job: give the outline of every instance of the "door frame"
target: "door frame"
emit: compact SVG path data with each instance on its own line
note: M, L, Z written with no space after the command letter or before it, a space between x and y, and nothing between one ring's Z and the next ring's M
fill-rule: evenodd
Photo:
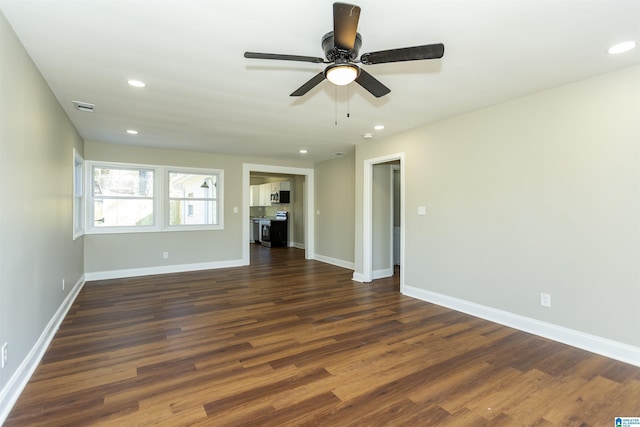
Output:
M363 237L362 241L363 255L363 267L362 276L363 282L371 282L373 275L373 250L372 245L373 223L373 165L395 161L400 161L400 215L401 219L400 224L400 265L405 267L405 160L405 156L404 152L392 154L364 160L363 175ZM404 286L404 274L400 273L400 289L402 293Z
M242 261L243 265L250 265L250 254L249 229L248 220L250 216L249 192L250 188L250 173L253 172L298 175L305 176L303 200L305 221L304 226L304 231L305 259L315 259L314 244L314 169L258 164L243 163L242 184L242 215L243 219L242 224Z

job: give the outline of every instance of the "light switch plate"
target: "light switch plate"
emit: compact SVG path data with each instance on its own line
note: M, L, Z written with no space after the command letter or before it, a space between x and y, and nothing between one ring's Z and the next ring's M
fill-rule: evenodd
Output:
M426 215L426 207L424 206L419 206L418 209L418 215L422 216Z

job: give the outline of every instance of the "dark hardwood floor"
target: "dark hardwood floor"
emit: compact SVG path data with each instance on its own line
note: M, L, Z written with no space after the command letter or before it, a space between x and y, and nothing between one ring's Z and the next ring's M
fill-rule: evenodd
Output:
M5 426L272 426L291 425L356 426L613 426L615 416L640 416L640 368L606 358L401 295L396 277L363 284L351 281L352 271L305 259L303 251L291 248L268 249L252 245L252 266L246 267L87 283L73 305L41 363L7 420Z

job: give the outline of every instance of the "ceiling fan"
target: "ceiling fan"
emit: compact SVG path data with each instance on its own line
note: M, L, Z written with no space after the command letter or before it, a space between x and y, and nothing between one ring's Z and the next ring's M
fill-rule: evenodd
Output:
M322 37L321 44L326 58L294 55L248 52L244 53L244 58L280 60L331 64L293 92L290 96L302 96L326 79L336 85L346 85L355 80L357 83L376 97L381 97L389 93L390 89L356 64L360 63L365 65L441 58L444 53L444 45L440 43L366 53L362 54L358 61L357 57L362 43L362 37L357 31L359 16L361 10L359 6L336 2L333 6L333 13L334 29Z

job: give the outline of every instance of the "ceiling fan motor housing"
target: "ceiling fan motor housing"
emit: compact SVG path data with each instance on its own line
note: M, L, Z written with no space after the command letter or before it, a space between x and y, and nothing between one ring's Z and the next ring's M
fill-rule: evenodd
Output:
M325 34L322 38L322 48L327 59L332 62L341 59L348 62L357 60L359 50L362 44L362 38L360 34L356 33L353 49L349 50L340 49L334 45L334 32L332 31Z

